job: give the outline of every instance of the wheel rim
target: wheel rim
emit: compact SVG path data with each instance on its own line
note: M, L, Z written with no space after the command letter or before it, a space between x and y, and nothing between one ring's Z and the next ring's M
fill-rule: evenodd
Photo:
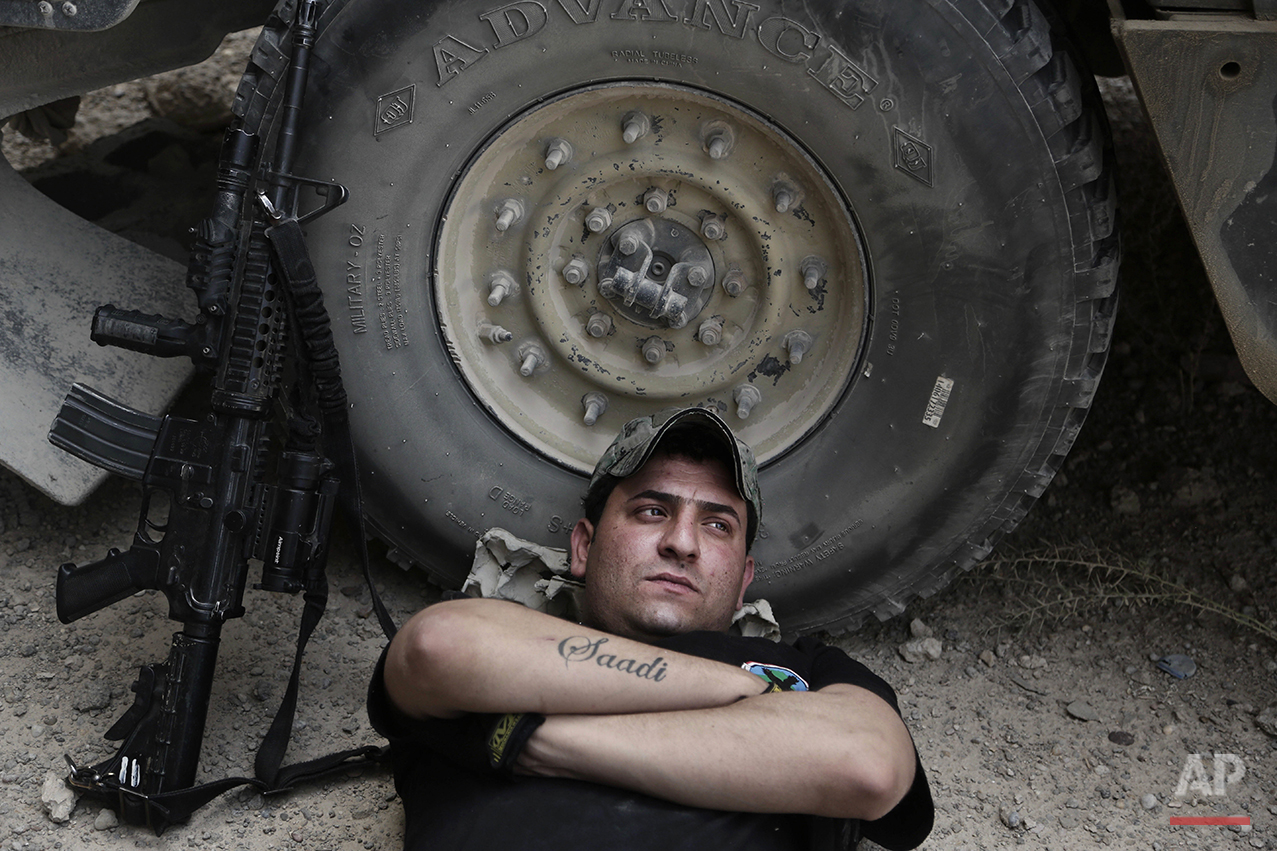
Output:
M683 86L632 83L587 87L535 106L497 131L456 180L437 232L434 299L451 358L471 392L507 429L538 452L571 469L587 473L623 422L669 406L703 405L720 411L765 464L795 445L822 421L849 387L866 334L869 294L865 257L852 213L821 167L785 131L738 105Z

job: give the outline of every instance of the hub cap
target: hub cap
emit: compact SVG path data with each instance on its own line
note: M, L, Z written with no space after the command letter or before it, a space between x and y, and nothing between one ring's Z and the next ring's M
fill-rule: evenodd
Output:
M538 451L568 467L587 473L625 420L671 406L702 405L719 410L764 463L787 450L820 422L848 387L863 342L868 295L861 243L849 210L820 167L783 130L735 104L689 89L655 83L598 86L565 95L527 111L498 132L458 179L438 229L435 302L454 361L474 395L510 430Z

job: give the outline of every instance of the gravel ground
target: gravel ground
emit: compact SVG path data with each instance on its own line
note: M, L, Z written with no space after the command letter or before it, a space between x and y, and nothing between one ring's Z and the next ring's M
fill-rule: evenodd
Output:
M937 796L937 826L925 849L1097 848L1275 848L1277 716L1277 625L1269 592L1277 547L1277 465L1270 447L1277 411L1243 376L1137 107L1124 80L1105 84L1124 182L1125 286L1111 361L1086 429L1048 495L991 559L899 619L831 638L895 684ZM77 509L56 506L7 473L0 478L0 849L155 847L229 849L398 847L403 823L388 775L366 771L266 801L254 793L228 793L161 837L115 823L109 811L83 800L66 821L54 822L41 799L46 778L65 775L64 753L90 763L113 753L101 735L132 701L128 689L139 665L162 660L174 626L157 594L141 594L67 627L54 614L53 577L59 562L93 560L129 542L140 497L135 484L113 480ZM95 210L105 224L180 258L183 224L202 214L218 137L204 128L251 40L241 35L203 69L86 96L82 123L61 151L4 138L5 154L71 205L93 206L75 188L86 171L135 193L126 208ZM363 711L364 684L382 643L347 537L339 536L331 569L333 600L309 653L292 753L300 758L375 740ZM246 773L285 684L301 601L249 590L246 617L227 626L202 764L206 777ZM433 598L420 573L403 573L375 551L376 581L400 621ZM1180 816L1245 816L1251 826L1171 826ZM1178 680L1154 664L1169 653L1192 658L1194 675Z

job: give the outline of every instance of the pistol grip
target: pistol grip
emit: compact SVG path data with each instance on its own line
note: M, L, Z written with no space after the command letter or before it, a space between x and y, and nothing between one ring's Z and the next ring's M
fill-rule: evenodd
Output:
M64 623L70 623L144 589L159 587L158 577L159 551L132 549L123 553L112 547L105 559L78 567L72 563L65 563L59 567L56 585L56 607L59 620Z

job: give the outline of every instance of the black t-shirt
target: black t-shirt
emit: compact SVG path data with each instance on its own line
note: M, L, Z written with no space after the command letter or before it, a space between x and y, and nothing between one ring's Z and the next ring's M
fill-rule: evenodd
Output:
M370 686L368 710L373 726L390 740L396 788L405 807L405 850L410 851L574 851L597 851L602 848L704 851L708 849L749 849L753 851L805 851L845 847L849 837L865 836L890 849L916 848L930 831L933 815L932 797L921 764L917 763L914 784L904 800L883 819L865 823L798 815L727 812L685 806L605 785L557 778L508 778L459 766L447 753L452 750L431 745L451 737L474 736L466 720L414 720L397 711L386 698L383 681L384 652ZM894 691L881 679L842 652L805 637L792 645L701 631L653 642L656 647L737 665L752 663L783 668L796 674L803 684L782 683L786 690L805 687L813 691L834 683L847 683L868 689L899 711ZM765 751L770 743L761 740L756 747Z

